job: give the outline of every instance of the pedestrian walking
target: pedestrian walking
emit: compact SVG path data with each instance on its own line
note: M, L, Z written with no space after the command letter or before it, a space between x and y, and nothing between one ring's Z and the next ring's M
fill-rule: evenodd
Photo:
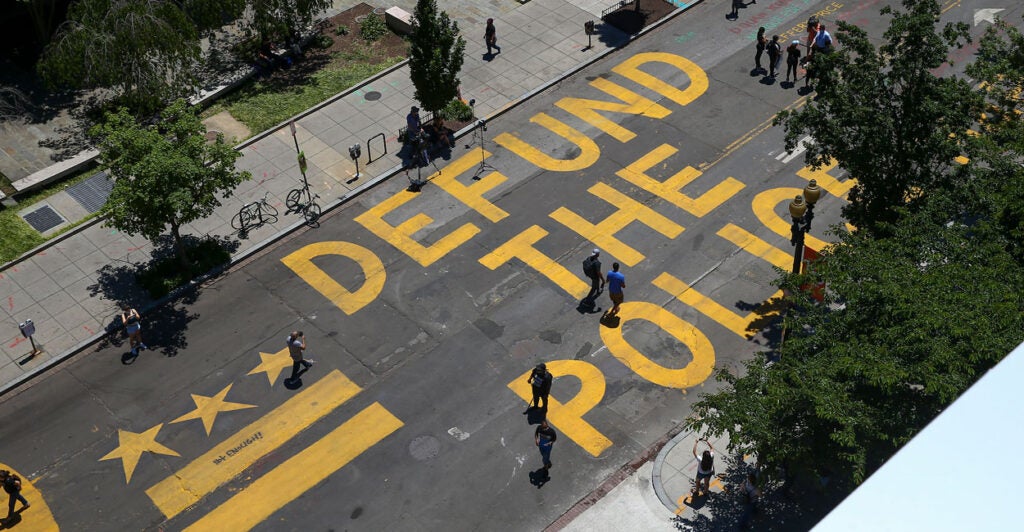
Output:
M698 466L693 495L698 496L708 493L710 485L710 480L714 473L714 451L713 447L707 440L697 440L694 444L692 451L694 458L698 460ZM697 452L698 444L702 441L707 444L708 449L703 451L702 455L698 457Z
M825 53L831 50L832 44L832 39L830 34L824 25L819 25L814 40L812 47L812 53Z
M768 44L767 49L769 60L769 75L772 79L776 77L776 73L781 57L782 50L779 41L779 35L773 35L771 42Z
M801 55L800 46L800 40L793 40L786 50L787 58L787 62L786 81L789 81L789 78L791 71L793 76L793 82L797 81L798 67Z
M128 305L123 305L121 317L125 331L129 339L129 343L132 355L137 356L139 349L148 349L141 336L141 317L138 311Z
M732 0L732 10L728 16L734 19L738 18L738 9L744 6L743 0Z
M584 300L589 306L593 306L596 298L601 292L604 287L606 282L601 270L601 263L599 260L600 250L595 248L590 257L583 261L583 269L584 273L591 281L591 288Z
M546 365L540 362L533 370L528 378L528 383L531 383L532 393L532 399L531 404L524 413L527 413L532 408L539 408L546 412L547 410L548 398L553 381L553 376L550 372L546 370ZM543 406L540 406L542 401Z
M288 337L286 341L290 356L293 361L291 376L286 380L290 382L295 382L299 375L300 368L309 369L314 365L315 361L304 359L304 352L307 347L303 331L294 331Z
M6 470L0 470L0 481L4 490L9 496L9 509L4 521L10 520L14 513L15 502L18 501L23 505L22 510L29 508L30 504L21 494L22 484L20 478L16 475Z
M624 299L624 294L623 289L626 287L624 275L619 270L620 265L616 262L612 264L612 271L607 274L607 282L608 292L613 305L605 314L606 317L611 317L616 315L619 311L620 306Z
M758 510L758 505L761 494L761 490L757 487L756 480L756 474L753 472L749 472L744 480L742 488L742 495L744 502L744 510L740 519L740 526L745 528L749 525Z
M493 18L489 18L487 21L485 31L485 41L487 48L487 54L493 56L492 49L496 49L499 54L501 52L501 48L496 44L496 29L493 22Z
M762 66L761 59L767 45L767 39L765 36L765 29L762 25L758 30L756 39L755 68L757 72L761 72L764 70Z
M540 423L535 432L535 443L538 448L542 458L545 474L553 466L550 458L552 448L557 438L557 435L553 428L550 427L546 419L540 421Z

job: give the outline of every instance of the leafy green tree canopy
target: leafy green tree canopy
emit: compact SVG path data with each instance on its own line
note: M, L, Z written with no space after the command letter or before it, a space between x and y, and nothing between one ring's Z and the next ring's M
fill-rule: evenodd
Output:
M116 113L108 113L104 122L91 130L91 134L99 139L101 162L116 179L113 190L101 213L107 220L108 225L132 235L141 234L150 241L155 241L169 229L183 267L186 271L190 264L180 232L182 226L208 216L221 204L220 197L230 197L234 188L243 181L251 179L251 173L237 171L233 165L241 154L228 145L220 134L213 142L206 142L206 128L184 100L178 100L165 110L159 126L140 125L123 107Z
M844 210L845 217L861 230L878 231L895 220L901 206L913 206L921 191L950 186L950 168L956 156L962 154L964 133L978 117L982 102L967 82L956 77L938 77L932 72L946 62L951 48L969 42L968 26L964 23L948 24L937 30L940 8L936 0L903 0L904 12L884 8L881 13L893 15L882 46L876 48L862 29L844 22L838 22L838 49L815 56L812 62L817 76L815 84L816 97L800 110L780 112L775 122L785 127L787 149L793 149L801 137L809 134L815 141L808 146L806 161L816 168L835 160L859 181L849 195L849 204Z
M196 27L178 5L169 1L109 0L81 0L71 5L67 19L59 28L53 40L47 47L38 65L39 74L51 85L74 89L108 88L114 90L132 109L155 110L165 98L187 93L193 85L192 69L201 54Z
M264 41L280 43L294 43L306 30L320 14L333 5L332 0L246 0L250 8L251 18L247 27Z
M451 20L445 12L439 11L435 0L418 0L413 17L413 31L410 37L410 55L409 62L411 79L415 88L414 98L419 102L425 110L435 114L444 109L449 102L457 98L460 82L458 78L464 60L465 40L460 36L458 23Z

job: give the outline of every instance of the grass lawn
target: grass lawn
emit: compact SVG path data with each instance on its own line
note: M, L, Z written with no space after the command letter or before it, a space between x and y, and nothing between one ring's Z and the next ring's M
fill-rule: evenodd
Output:
M381 57L379 51L375 50L373 43L366 43L352 50L334 53L330 62L318 70L302 76L298 83L284 83L272 77L251 82L226 97L219 100L201 114L204 118L226 110L236 119L242 122L255 134L267 130L293 116L302 112L402 61L404 57Z
M43 243L48 240L96 217L96 213L91 214L81 220L66 226L49 237L43 237L18 215L18 212L94 175L99 171L95 168L90 168L75 174L58 185L44 189L30 196L19 198L17 207L11 208L0 208L0 264L14 260L24 253Z

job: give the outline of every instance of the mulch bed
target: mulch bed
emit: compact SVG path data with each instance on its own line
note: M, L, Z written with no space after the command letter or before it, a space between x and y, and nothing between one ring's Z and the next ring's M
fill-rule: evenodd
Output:
M621 6L616 10L603 16L603 21L628 34L637 34L644 28L660 20L677 9L675 5L663 0L636 0ZM639 2L639 10L636 8Z
M277 68L267 74L266 79L272 85L286 86L294 82L301 83L306 77L332 63L345 64L347 55L354 54L378 60L395 57L408 57L408 44L405 39L391 31L386 32L383 37L375 41L366 41L360 34L360 23L364 17L374 12L374 8L366 3L361 3L321 22L318 27L318 35L325 35L333 41L330 47L322 48L312 45L303 51L302 61L297 61L289 68ZM335 29L344 25L349 31L343 35L337 35ZM378 14L383 20L384 14Z

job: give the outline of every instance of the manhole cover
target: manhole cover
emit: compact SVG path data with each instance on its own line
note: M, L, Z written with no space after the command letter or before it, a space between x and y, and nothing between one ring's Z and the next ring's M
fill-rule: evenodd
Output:
M430 435L415 437L409 444L409 451L412 457L419 461L423 461L431 459L437 456L440 450L440 444L438 440Z
M49 230L63 223L64 219L54 210L48 204L27 214L23 215L23 219L34 229L41 233Z
M382 96L381 92L375 91L369 91L364 94L364 99L367 101L375 101L379 100Z
M107 172L103 171L84 181L66 189L67 193L89 212L92 213L101 209L105 203L111 192L113 187L113 180L109 178Z

